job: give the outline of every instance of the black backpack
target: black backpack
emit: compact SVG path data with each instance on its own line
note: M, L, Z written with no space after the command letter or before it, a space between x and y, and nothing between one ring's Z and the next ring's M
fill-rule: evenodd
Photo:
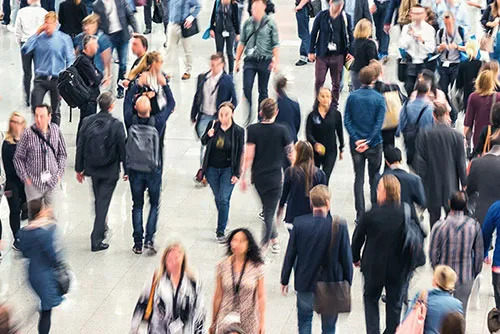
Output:
M155 126L155 119L152 115L149 119L149 124L138 124L138 116L134 115L132 119L132 124L129 129L126 144L126 160L127 168L135 171L149 173L155 171L160 165L160 145L159 134Z
M405 219L404 230L403 258L408 260L408 269L411 274L414 270L419 267L425 265L426 259L424 248L424 241L425 235L421 228L419 223L414 221L411 217L411 211L410 207L408 203L403 203L404 215Z
M420 129L419 124L421 118L424 112L428 105L425 105L420 112L418 117L415 123L407 125L402 131L404 136L404 141L407 153L407 164L411 166L414 156L415 152L416 140ZM407 104L406 102L403 107L406 110Z
M89 100L91 95L91 91L82 78L77 70L76 65L80 60L82 56L78 56L74 63L59 74L57 88L58 86L59 93L64 100L71 108L75 108L80 106Z
M85 133L84 154L84 159L89 166L94 168L105 167L109 165L114 161L116 154L110 150L114 147L110 141L112 137L111 135L113 119L107 120L95 116L88 126Z

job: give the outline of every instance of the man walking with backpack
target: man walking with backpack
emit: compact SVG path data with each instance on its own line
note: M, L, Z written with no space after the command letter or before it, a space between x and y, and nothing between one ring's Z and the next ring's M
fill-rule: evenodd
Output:
M124 118L128 133L128 138L126 144L126 163L133 200L132 216L134 245L132 250L136 254L142 254L144 234L143 221L144 191L148 190L150 205L150 210L147 222L144 246L152 256L156 253L153 240L157 225L162 180L163 140L167 120L172 110L165 108L152 116L151 111L151 104L148 96L140 96L135 103L136 114L129 108L124 108Z
M97 99L100 108L100 112L85 118L81 123L81 127L78 133L75 167L76 175L78 182L82 183L85 175L91 177L94 195L95 215L94 225L91 237L91 251L95 252L107 249L110 245L103 242L107 229L106 218L112 196L118 180L120 171L120 162L125 168L125 134L122 123L111 115L114 108L115 100L111 92L103 92ZM127 175L125 169L123 180L127 181Z

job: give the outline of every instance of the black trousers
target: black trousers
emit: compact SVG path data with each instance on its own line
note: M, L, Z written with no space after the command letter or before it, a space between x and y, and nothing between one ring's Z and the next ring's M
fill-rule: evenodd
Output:
M448 67L444 67L442 66L438 67L439 79L438 83L440 88L445 94L448 101L451 106L450 100L448 95L449 89L456 79L458 72L459 65L458 63L452 64ZM453 123L457 120L458 115L458 111L452 106L452 108L450 116ZM468 101L463 101L466 103Z
M23 72L23 84L25 96L25 101L27 105L30 101L31 84L32 76L33 53L33 52L28 53L24 55L21 51L21 57Z
M153 0L147 0L145 5L144 8L144 20L146 29L152 30L152 12L151 14Z
M498 309L500 309L500 274L494 273L493 271L492 275L492 279L493 289L496 307Z
M276 185L276 187L271 187L264 182L255 181L254 185L261 200L263 211L265 227L262 240L260 245L264 246L268 245L269 241L278 237L278 233L276 228L276 224L274 224L274 219L279 201L282 191L282 185L280 184Z
M39 334L49 334L51 325L51 310L40 311L40 315L38 327Z
M51 78L50 80L45 78L39 78L35 77L34 82L34 86L33 90L31 94L31 101L32 111L34 112L37 105L42 104L45 96L48 91L50 94L50 100L52 111L52 115L51 122L57 124L59 127L61 118L59 108L60 101L60 97L59 92L57 86L58 78Z
M10 211L9 214L9 220L11 229L14 239L17 239L17 233L20 228L21 218L21 214L23 210L23 206L26 213L27 209L26 196L24 189L24 185L16 183L10 183L8 182L6 186L6 195ZM1 238L1 226L0 228L0 240Z
M106 225L106 218L113 193L117 183L117 179L111 178L107 178L91 177L93 190L94 194L95 212L95 217L93 230L91 236L91 246L97 246L103 241L105 237Z
M383 289L385 286L386 296L386 328L383 333L386 334L394 334L396 329L400 322L402 302L403 288L404 283L388 277L386 282L378 282L371 277L365 275L364 280L364 292L363 296L365 313L366 329L366 334L380 334L379 300Z
M393 148L395 145L395 135L397 128L393 128L391 129L386 129L381 131L382 138L383 142L383 150L385 151L388 147L392 146Z
M315 153L314 156L314 160L315 166L322 169L326 175L327 185L329 184L330 177L332 173L336 161L337 155L337 151L336 149L331 152L327 152L325 155L321 156L320 155Z
M410 64L412 63L408 64L407 74L404 86L407 94L409 96L414 89L415 84L417 76L422 70L426 68L425 64Z
M228 62L229 75L233 73L234 65L234 55L233 46L236 36L235 32L231 32L229 33L229 37L224 37L222 36L222 32L215 32L215 37L216 51L222 53L224 53L224 45L225 43Z
M429 214L430 227L432 230L433 225L438 221L440 220L441 216L441 210L442 206L440 205L432 205L432 203L428 203L427 207ZM444 207L446 215L449 213L450 209L447 203Z
M97 103L95 98L92 98L92 100L85 103L79 107L80 111L80 117L78 125L78 130L80 130L82 123L83 119L88 116L95 114L97 111Z

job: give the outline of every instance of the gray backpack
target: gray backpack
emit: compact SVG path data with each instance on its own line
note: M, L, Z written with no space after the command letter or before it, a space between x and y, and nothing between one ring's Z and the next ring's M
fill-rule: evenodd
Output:
M155 121L154 117L149 117L149 124L138 124L138 118L135 114L132 119L132 124L128 131L128 137L126 143L126 160L127 168L134 171L147 173L152 172L160 166L160 153L159 134L155 126Z

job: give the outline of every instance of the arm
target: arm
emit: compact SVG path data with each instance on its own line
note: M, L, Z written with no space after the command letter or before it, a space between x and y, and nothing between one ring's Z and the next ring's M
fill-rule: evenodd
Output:
M484 257L483 236L482 237L481 227L477 221L475 222L476 226L476 233L474 241L474 248L473 252L474 252L473 256L475 264L474 270L475 270L474 274L474 278L478 276L482 269L482 265Z
M457 174L459 178L462 188L465 188L466 184L466 165L465 161L466 161L465 151L463 138L461 135L460 137L457 141L456 148L457 151L455 155L456 157L455 161L456 163Z
M64 8L65 4L61 4L63 5L60 5L58 14L57 16L60 26L63 26L65 22L64 12L65 14Z
M307 141L309 141L313 147L317 142L315 138L314 137L313 128L312 115L312 111L308 116L306 122L306 137Z
M78 131L77 136L77 144L75 158L75 172L80 173L84 171L84 144L86 140L86 139L85 135L88 124L88 119L83 119L81 127Z
M404 104L400 113L400 117L398 125L396 132L396 137L399 137L401 133L405 128L407 123L407 104Z
M218 313L219 313L223 295L222 278L218 273L216 280L216 287L213 299L213 310L212 321L212 325L215 331L215 325L217 322Z
M484 248L483 249L485 259L488 255L488 252L491 245L493 231L494 231L496 227L496 223L500 218L498 215L500 207L500 201L495 202L489 209L484 220L482 229L483 243Z
M441 225L435 224L432 229L431 232L430 238L429 253L429 260L432 268L434 269L437 264L438 266L438 253L441 253L441 242L443 237L441 233L440 234L440 229L436 228Z
M66 165L67 155L66 147L64 139L64 137L61 130L59 128L59 138L57 152L58 177L61 179L64 173Z
M238 102L237 96L234 83L231 79L230 83L231 95L231 102L236 108L238 104Z
M28 131L32 131L30 129L26 129L16 147L13 162L18 176L23 183L26 183L27 179L29 178L27 172L25 163L27 158L27 137Z
M368 48L367 49L367 57L368 61L372 60L373 59L378 60L378 55L377 46L374 41L370 41L372 42L367 43Z
M200 282L197 282L195 289L195 297L193 308L193 334L204 334L206 329L205 324L206 326L206 310L204 300L204 296L202 287Z
M271 63L274 68L272 69L275 69L277 64L279 64L279 37L278 30L273 20L272 22L271 45L273 46L273 50L272 51L273 55L272 59L272 63Z
M346 103L344 114L344 125L349 135L354 142L355 142L361 139L353 125L351 112L351 105L350 100L351 96L349 96Z
M336 110L337 118L336 131L337 137L339 141L339 151L342 152L343 152L344 146L344 135L343 130L342 117L340 112Z
M300 129L301 123L301 115L300 106L297 102L297 108L295 114L295 133L298 134Z
M342 222L339 229L340 237L339 241L341 246L340 247L341 252L340 257L340 262L343 269L344 276L344 280L347 280L352 286L353 268L353 259L352 252L349 241L349 237L347 224L344 222Z
M216 0L215 2L214 0L214 4L211 15L209 29L211 30L215 30L216 18L217 1L219 1L220 0Z
M360 254L361 248L365 242L366 238L366 213L361 220L361 221L356 227L352 237L352 244L351 244L353 263L358 263L361 259Z
M16 40L19 45L21 44L22 30L22 19L19 12L17 13L19 13L16 20L15 25L15 34Z
M199 0L191 0L190 7L190 14L186 20L189 20L189 17L192 17L192 21L197 17L200 11L201 7L198 1Z
M290 237L286 251L285 257L283 265L281 272L281 285L286 286L289 284L289 280L297 255L296 237L297 239L296 233L296 229L292 229L291 232Z
M290 167L286 169L284 177L283 188L281 198L279 204L279 209L283 208L288 199L291 183L291 171L292 173L291 167Z
M426 207L426 201L425 192L421 179L416 174L415 178L414 189L415 190L412 197L412 201L417 204L421 207Z
M233 17L232 17L234 29L235 29L235 33L236 35L240 35L240 22L237 12L238 14L238 5L237 3L233 3Z
M135 334L139 333L139 329L143 319L144 313L146 308L150 293L152 284L151 281L147 281L143 288L135 307L132 318L131 325L131 329L130 333Z
M64 42L65 62L67 67L71 66L75 60L75 55L71 39L68 35L63 35L65 36L63 38Z
M204 133L200 139L202 144L203 145L207 145L208 142L211 137L208 136L208 133L210 129L212 129L213 126L215 130L215 125L216 121L212 121L208 123Z
M491 12L491 6L487 6L487 7L484 12L481 19L481 24L483 27L483 28L487 29L492 27L491 23L489 20Z
M412 42L413 41L413 37L409 35L408 30L408 29L410 25L407 25L403 26L400 36L399 43L399 48L405 49L406 50ZM434 33L432 37L433 39L434 37Z
M381 131L385 115L386 110L386 106L385 99L381 97L377 112L376 119L372 133L371 133L369 138L367 138L367 143L371 148L371 142L376 138L374 137L380 136Z
M480 177L477 166L477 161L473 160L470 167L469 173L467 177L467 183L466 181L467 186L466 189L467 195L471 196L473 194L479 190L479 179Z
M320 20L321 14L318 14L314 20L314 21L310 36L310 44L309 53L311 54L315 54L316 52L316 46L319 33L320 24Z
M235 176L239 179L241 177L242 167L242 159L244 155L244 148L245 144L244 139L245 141L245 134L243 129L243 133L239 136L238 140L239 144L239 149L237 153L238 169L233 176Z
M77 64L78 70L79 73L88 84L92 87L100 84L100 83L102 79L102 75L96 75L96 73L90 61L84 61L81 58Z
M137 23L135 19L134 14L130 7L129 6L125 1L121 1L121 3L124 8L127 20L128 25L130 25L135 33L138 33L139 30L138 29ZM128 29L128 27L125 27L125 29ZM153 0L155 1L157 0Z
M36 33L30 37L26 42L21 49L21 51L23 54L27 54L33 51L36 47L39 34Z
M101 57L104 67L104 77L106 78L110 78L111 76L111 61L112 59L111 48L108 48L101 53Z
M42 251L47 257L49 264L54 265L56 264L58 260L58 256L56 251L54 247L54 231L55 230L51 229L45 232L42 238L46 240L41 241Z
M126 137L125 132L123 126L121 122L116 122L117 131L116 131L118 139L118 150L119 160L122 164L124 175L128 175L128 172L126 168L126 151L125 147L126 141Z
M472 128L474 125L474 121L476 117L476 107L474 102L475 98L475 93L472 93L469 97L467 104L466 115L465 113L464 124L464 135L468 141L472 136Z
M425 140L423 137L423 133L419 133L416 139L414 160L413 162L416 173L421 177L424 181L426 177L428 164L427 163L427 150Z
M399 1L395 0L390 0L389 6L386 14L384 20L384 25L391 25L393 14L395 10L399 7Z
M250 169L253 163L254 158L255 154L255 144L250 142L247 142L245 150L243 167L242 168L242 172L241 177L244 181L244 178L248 169Z
M202 102L201 93L202 95L204 77L206 77L202 74L200 74L197 79L196 90L195 94L194 95L192 104L190 117L192 122L196 122L197 116L200 111L200 106Z
M422 36L423 42L419 42L419 44L423 46L425 50L429 53L433 53L434 52L436 48L436 43L434 27L433 29L431 26L432 34L430 32L425 34L426 35Z
M129 88L125 97L124 106L123 104L124 122L127 130L131 125L134 107L134 97L136 94L138 90L138 84L135 84L130 87L129 85Z
M258 300L259 316L259 333L264 333L263 331L265 328L265 320L266 302L266 298L264 282L264 277L262 277L258 280L257 287L257 296Z

